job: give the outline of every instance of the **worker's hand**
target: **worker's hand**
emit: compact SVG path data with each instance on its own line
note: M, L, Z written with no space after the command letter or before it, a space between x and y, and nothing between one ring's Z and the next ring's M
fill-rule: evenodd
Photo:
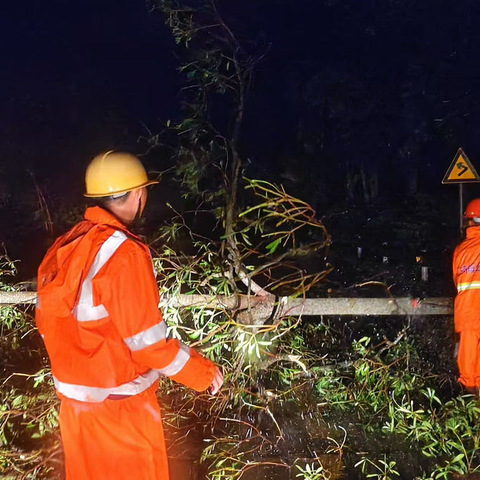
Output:
M222 371L220 367L216 366L215 369L215 374L211 385L208 391L211 395L215 395L220 389L223 384L223 375Z

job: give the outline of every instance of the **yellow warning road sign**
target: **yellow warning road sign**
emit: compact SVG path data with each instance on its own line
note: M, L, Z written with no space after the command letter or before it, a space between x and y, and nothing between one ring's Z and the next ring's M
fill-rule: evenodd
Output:
M480 182L480 177L472 164L463 150L459 148L453 160L442 181L443 184L450 183L471 183Z

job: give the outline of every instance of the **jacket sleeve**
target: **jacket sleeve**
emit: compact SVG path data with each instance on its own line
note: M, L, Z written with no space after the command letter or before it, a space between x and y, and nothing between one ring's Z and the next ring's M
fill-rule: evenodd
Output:
M97 284L94 288L109 312L110 318L129 349L133 359L141 367L154 369L180 383L195 390L200 391L207 389L212 383L215 372L215 365L197 352L176 339L168 339L166 335L167 328L158 307L159 294L151 258L148 248L129 239L122 245L111 259L102 275L98 276Z

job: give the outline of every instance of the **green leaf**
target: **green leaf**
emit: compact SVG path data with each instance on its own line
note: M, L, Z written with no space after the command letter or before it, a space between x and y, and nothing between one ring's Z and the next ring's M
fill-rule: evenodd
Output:
M279 245L281 241L280 237L266 246L266 249L270 252L268 253L272 254L275 252Z

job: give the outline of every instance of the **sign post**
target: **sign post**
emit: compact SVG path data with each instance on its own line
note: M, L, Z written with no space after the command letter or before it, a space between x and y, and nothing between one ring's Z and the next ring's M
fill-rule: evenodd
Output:
M453 160L442 181L442 184L457 183L459 184L459 197L460 219L460 232L462 231L463 219L463 183L480 183L480 177L473 165L470 161L467 156L461 148L459 148Z

